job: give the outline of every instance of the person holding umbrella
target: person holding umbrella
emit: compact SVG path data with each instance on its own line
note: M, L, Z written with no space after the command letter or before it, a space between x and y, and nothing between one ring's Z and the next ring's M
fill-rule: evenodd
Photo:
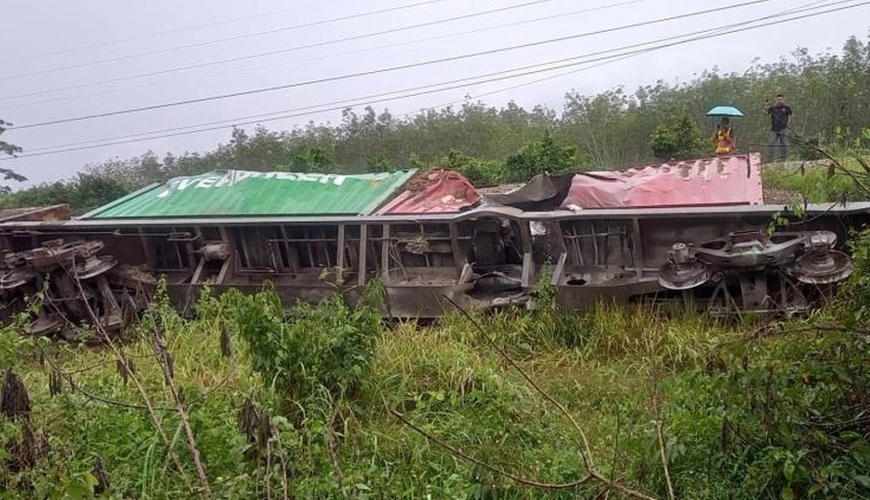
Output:
M730 124L730 119L727 117L722 117L713 136L713 140L716 147L715 155L728 155L736 149L737 141Z
M733 153L737 146L737 139L730 122L730 117L740 117L745 116L738 109L730 106L716 106L706 114L710 117L721 117L717 126L712 139L716 148L716 155L727 155Z

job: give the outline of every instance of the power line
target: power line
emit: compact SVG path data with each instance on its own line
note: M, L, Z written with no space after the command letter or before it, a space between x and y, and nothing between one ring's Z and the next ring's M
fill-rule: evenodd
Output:
M123 136L71 143L34 149L30 151L38 151L111 140L142 136L218 124L240 124L239 120L246 120L254 118L261 118L288 113L314 109L326 106L341 104L348 104L405 92L416 91L424 89L502 75L519 71L562 63L634 48L696 35L702 35L685 41L658 46L628 53L628 56L632 57L655 50L693 41L706 39L714 36L703 34L720 32L726 29L775 18L792 13L798 13L850 2L855 0L840 0L820 7L808 8L811 6L821 3L826 0L819 0L801 7L791 9L778 13L747 21L694 32L686 34L667 37L651 41L638 43L607 50L536 64L520 67L509 70L496 72L432 84L339 101L335 101L286 110L240 117L228 120L221 120L185 126L146 132ZM585 63L586 61L571 63L551 68L528 72L503 78L494 78L480 82L473 82L462 86L485 83L559 69ZM537 80L533 83L567 75L587 68L581 69ZM796 17L770 24L777 24L810 16ZM751 28L746 28L719 34L723 35L735 32L744 31ZM457 87L451 87L436 91L450 90ZM824 11L813 15L820 15L830 11ZM619 60L626 58L618 55ZM609 58L600 58L596 61ZM249 124L254 122L242 123L241 124ZM848 8L859 6L855 5ZM754 29L758 27L750 27Z
M683 38L703 33L708 34L644 49L637 50L591 60L562 65L542 70L529 71L521 74L500 77L472 83L476 85L560 69L567 67L596 62L601 63L542 79L483 94L477 97L489 95L563 76L661 49L683 44L751 30L854 8L870 4L870 0L860 3L770 22L761 26L747 26L747 23L754 23L784 15L784 13L767 16L753 20L666 38L602 52L612 52L641 45L647 45L669 39ZM344 105L321 109L310 112L295 113L247 122L238 122L239 119L214 122L224 124L219 126L141 138L122 140L101 144L33 153L19 156L18 158L32 157L91 149L155 139L188 135L203 132L224 129L229 123L237 126L254 124L344 109L349 102L359 101L363 103L371 104L435 93L466 87L467 83L445 88L416 92L396 97L388 97L372 100L372 96L300 108L296 110L310 109L339 103ZM200 126L209 124L201 124L136 134L117 138L122 139ZM97 142L94 140L36 149L38 151L67 146ZM408 89L379 94L379 96L396 94L416 89ZM785 13L793 13L815 9L802 8L785 11ZM443 85L451 82L417 87L419 89ZM841 1L822 6L826 7L847 2ZM254 116L268 116L274 113ZM736 28L727 30L730 26ZM98 141L113 140L113 138Z
M471 98L477 99L520 88L572 75L583 71L643 55L672 45L654 47L643 51L637 51L605 61L569 71L509 86L475 95ZM842 0L815 7L829 0L816 0L802 6L782 11L778 13L747 21L753 23L786 15L846 3L853 0ZM733 24L669 38L670 39L710 32L717 33L721 36L729 34L725 29L746 25L744 23ZM465 100L455 100L428 108L433 109L456 104ZM686 40L683 43L701 40L714 37L705 35ZM407 113L399 116L407 116ZM787 22L793 19L782 21ZM656 42L664 40L660 39Z
M282 12L293 10L302 10L314 7L323 6L325 3L330 4L343 2L348 0L334 0L330 2L320 1L302 6L298 8L294 7L290 7L218 21L179 28L148 34L116 40L111 40L73 47L54 51L35 54L0 61L0 64L8 64L28 60L38 59L50 56L70 53L90 49L120 44L128 42L160 37L162 36L227 24L273 15Z
M210 131L225 129L229 123L238 126L249 125L303 116L344 109L354 102L373 104L442 92L466 87L470 84L465 83L449 87L417 92L396 97L386 97L379 99L364 98L345 101L341 105L304 112L289 114L246 122L225 121L222 125L211 127L128 140L122 140L101 144L27 154L9 158L10 160L69 152L144 141L149 140L187 135ZM514 77L525 76L537 72L530 72L510 77L501 77L474 83L479 84L488 83Z
M231 74L244 73L257 70L351 55L439 40L539 22L648 1L650 0L631 0L623 2L573 11L480 28L402 42L316 57L287 61L276 65L272 64L232 71L226 71L168 82L160 82L100 92L33 101L2 108L7 110L54 102L98 96L104 94L172 84ZM260 57L296 50L296 47L236 58L228 59L152 72L69 86L3 97L0 97L0 101L55 93L69 90L170 73L231 62L235 62L241 59ZM317 45L331 44L375 36L453 21L471 16L478 16L535 4L540 2L532 2L524 4L481 12L473 14L419 24L383 31L334 40ZM313 47L309 45L300 48Z
M304 23L266 31L229 37L203 42L133 54L95 61L76 64L1 77L0 81L16 79L68 70L116 62L152 55L167 53L186 49L206 46L260 36L328 24L402 10L451 0L424 0L415 3L373 11L319 21ZM538 3L553 0L538 0Z
M381 36L419 28L428 27L536 5L554 0L535 0L520 4L468 14L369 33L320 42L234 57L201 63L113 78L52 89L0 97L0 101L51 94L68 90L93 87L94 86L174 73L213 66L272 56L292 52ZM649 0L630 0L622 2L570 12L563 15L573 15L618 7L643 2ZM505 24L495 27L474 29L460 34L478 33L501 27L515 26L564 16L560 14L551 16ZM378 48L350 52L327 57L334 57L384 48L390 48L439 38L435 37L411 42L404 42L382 46ZM270 65L243 71L274 67ZM323 59L325 57L302 60L305 61ZM37 101L26 105L42 103L48 101ZM12 109L22 106L11 106L3 109ZM283 64L289 64L302 61L291 61ZM228 74L229 72L215 74L217 75Z
M142 136L217 124L230 124L254 118L259 118L312 109L331 105L348 103L400 93L447 85L490 77L577 60L633 48L637 48L656 43L684 38L689 36L720 32L726 29L771 19L793 13L803 12L850 2L855 0L841 0L818 7L810 7L823 3L829 0L817 0L808 4L751 20L685 34L666 37L651 41L638 43L607 50L535 64L469 77L443 82L338 101L324 103L286 110L245 116L226 120L221 120L115 137L64 144L47 147L33 149L29 151L38 151L125 138ZM673 45L665 45L631 53L630 58L646 52ZM573 71L537 80L531 83L548 80L573 73ZM688 41L703 39L710 36L697 37ZM531 73L525 73L511 77L524 76ZM564 65L552 69L560 69L569 65ZM524 86L528 84L521 84L516 87ZM441 106L454 103L454 102L440 105ZM550 70L539 70L542 72Z
M372 75L392 72L419 67L455 61L554 43L645 26L717 12L721 12L721 7L666 17L651 21L647 21L545 40L467 54L372 70L281 85L204 97L101 113L35 123L14 127L18 129L25 129L73 122L167 108L243 96L313 85ZM771 0L751 0L728 7L731 9L770 2Z
M224 125L237 123L241 120L256 119L320 108L324 106L343 105L405 92L410 92L486 78L494 77L526 70L597 56L628 49L632 49L665 41L669 41L703 33L719 31L741 25L746 23L738 23L721 27L698 31L682 35L677 35L596 52L554 60L546 62L518 67L508 70L499 71L432 84L425 85L350 99L335 101L265 113L244 116L226 120L220 120L184 126L100 139L63 144L47 147L31 149L30 151L39 151L128 138L144 136L220 124ZM755 22L785 14L781 13L748 21ZM536 81L543 81L585 69L576 70ZM518 75L514 75L509 78L533 74L538 72L529 72ZM646 51L632 53L630 57L640 55ZM837 3L845 3L855 0L841 0ZM565 65L553 69L560 69L564 67L574 65ZM488 83L501 79L494 79L482 83ZM784 12L801 11L802 8ZM457 101L439 105L441 106L452 104ZM820 0L813 3L820 3L826 0Z

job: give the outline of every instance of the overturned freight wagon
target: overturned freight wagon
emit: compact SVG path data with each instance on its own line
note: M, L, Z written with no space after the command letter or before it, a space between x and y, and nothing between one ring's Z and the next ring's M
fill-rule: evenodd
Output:
M439 170L357 175L333 175L223 171L172 180L143 189L74 220L0 220L0 243L7 255L0 287L7 312L17 310L28 293L47 287L47 307L33 323L34 333L58 331L71 321L97 321L109 328L119 328L146 302L158 276L166 276L172 298L179 307L189 307L204 284L217 291L235 288L253 292L269 280L285 300L316 302L339 290L354 302L365 283L380 278L389 293L383 313L396 317L436 317L445 313L444 295L469 308L524 303L541 277L551 278L563 307L583 307L603 298L689 301L714 313L741 310L795 312L804 310L851 272L851 260L840 250L850 230L864 224L870 214L870 203L807 206L806 219L774 234L765 230L782 207L763 204L758 155L738 155L608 172L538 177L508 193L483 193L454 171Z

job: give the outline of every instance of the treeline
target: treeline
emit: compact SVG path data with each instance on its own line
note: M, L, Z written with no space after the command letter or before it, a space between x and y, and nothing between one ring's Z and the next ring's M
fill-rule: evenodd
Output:
M111 189L96 190L99 195L129 192L150 183L181 175L192 175L215 169L310 171L354 173L440 165L461 169L479 183L516 181L542 170L612 169L646 163L660 157L714 153L710 137L715 123L704 115L714 105L735 105L747 115L734 123L741 150L763 150L768 139L769 119L761 112L782 91L795 112L793 128L800 135L829 148L863 148L870 143L870 43L851 36L839 52L813 55L801 48L787 58L765 64L756 60L745 72L724 74L714 68L685 83L669 84L662 81L630 91L620 87L595 95L583 95L575 91L566 92L562 113L539 105L529 111L511 102L501 109L470 101L457 108L422 111L410 117L396 117L386 110L380 113L368 106L360 112L347 108L340 124L310 124L287 131L274 131L259 127L250 132L236 128L229 142L205 153L169 154L162 158L150 151L138 157L87 166L86 174L73 181L46 185L2 197L0 206L20 206L67 196L77 210L103 203L103 199L89 198L94 176L111 185ZM692 151L682 151L679 144L692 144ZM673 137L682 132L696 137ZM72 195L80 187L87 192Z

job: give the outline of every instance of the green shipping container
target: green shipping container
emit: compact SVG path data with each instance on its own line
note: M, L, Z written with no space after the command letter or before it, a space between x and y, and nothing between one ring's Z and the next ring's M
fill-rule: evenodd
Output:
M236 170L214 171L197 176L173 178L165 183L152 185L85 214L82 219L151 218L227 216L263 216L368 215L396 194L417 171L412 170L387 173L352 175L275 172L256 172Z

